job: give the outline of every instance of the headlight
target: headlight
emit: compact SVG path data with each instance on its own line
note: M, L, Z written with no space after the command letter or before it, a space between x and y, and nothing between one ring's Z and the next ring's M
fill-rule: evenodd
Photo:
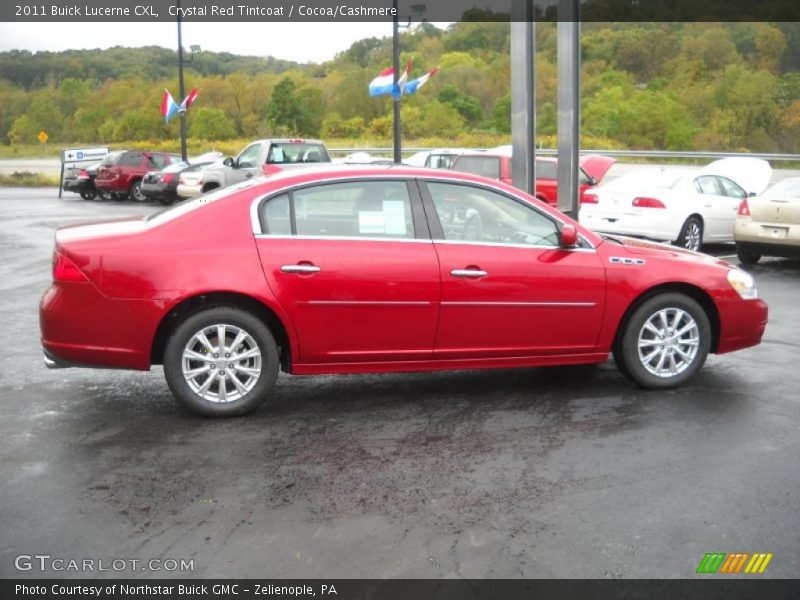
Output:
M754 278L749 274L742 270L737 268L733 268L728 271L727 275L727 279L730 284L743 299L753 299L758 298L758 293Z

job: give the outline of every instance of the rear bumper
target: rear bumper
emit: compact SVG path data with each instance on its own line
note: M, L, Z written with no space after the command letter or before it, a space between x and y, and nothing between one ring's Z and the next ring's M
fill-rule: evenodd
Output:
M93 283L56 283L46 290L40 302L40 319L41 341L45 357L45 364L50 368L60 368L74 366L144 370L150 369L150 348L158 320L159 308L149 301L116 300L105 297Z
M720 354L754 346L760 343L768 321L768 306L762 299L748 300L742 300L737 297L718 305L720 316L720 337L716 353Z
M651 214L645 211L640 214L608 213L597 212L591 208L581 207L579 214L579 222L586 227L595 232L648 238L654 240L671 242L677 239L679 235L679 226L675 227L665 216L664 211L656 209L642 209L653 211L661 214Z
M778 223L761 222L743 219L737 219L735 223L734 237L737 244L748 249L772 256L800 256L800 224Z
M202 185L189 185L179 184L176 189L177 195L182 198L188 198L196 196L202 194Z

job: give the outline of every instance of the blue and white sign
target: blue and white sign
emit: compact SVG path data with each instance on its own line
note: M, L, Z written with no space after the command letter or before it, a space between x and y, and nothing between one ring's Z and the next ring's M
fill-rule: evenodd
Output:
M97 161L101 160L107 156L109 152L109 147L96 147L94 148L86 148L68 149L62 150L62 163Z

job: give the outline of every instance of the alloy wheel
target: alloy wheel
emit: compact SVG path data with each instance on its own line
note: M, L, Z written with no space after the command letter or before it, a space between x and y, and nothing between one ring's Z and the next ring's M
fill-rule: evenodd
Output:
M188 341L183 352L181 365L183 376L188 386L196 395L209 402L218 403L233 402L243 397L256 386L262 371L262 358L261 351L252 335L240 327L228 324L214 324L196 332Z
M701 245L701 235L702 235L700 226L696 221L692 221L687 224L684 238L685 242L684 244L687 249L694 251L698 251Z
M654 313L646 320L639 333L638 340L638 353L640 362L648 372L661 378L669 378L678 375L691 366L697 355L700 344L700 330L695 320L687 311L677 308L664 308Z

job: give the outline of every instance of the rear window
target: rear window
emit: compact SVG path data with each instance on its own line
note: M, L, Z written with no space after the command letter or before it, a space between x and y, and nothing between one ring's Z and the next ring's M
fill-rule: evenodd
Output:
M778 183L764 193L762 197L773 198L800 198L800 179L793 179L789 180L785 180Z
M137 166L141 165L143 153L139 152L129 152L123 154L117 162L121 166Z
M485 156L461 156L455 162L453 166L453 170L470 173L490 178L497 179L500 177L500 161L499 157Z
M537 179L551 179L555 180L557 177L557 167L555 161L543 160L537 160L535 167L536 171L535 175Z
M120 157L126 152L120 151L110 153L100 162L100 166L109 166L116 165L119 161Z
M203 195L191 198L149 215L145 219L148 224L155 226L160 225L180 217L213 202L229 196L237 192L255 185L259 181L250 179L234 185L216 189Z
M272 143L266 160L267 164L319 163L331 162L325 147L321 144L300 142L296 143Z

